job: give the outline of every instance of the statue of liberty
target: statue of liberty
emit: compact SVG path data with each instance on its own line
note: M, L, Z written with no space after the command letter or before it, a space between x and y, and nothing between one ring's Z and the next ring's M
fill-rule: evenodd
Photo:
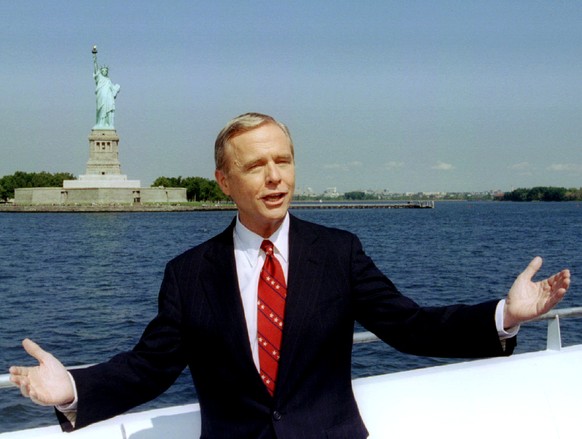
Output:
M97 62L97 47L94 45L92 50L94 65L94 77L96 85L95 91L96 99L96 124L92 129L114 129L115 99L120 89L119 84L113 84L108 76L109 68L104 65L100 67Z

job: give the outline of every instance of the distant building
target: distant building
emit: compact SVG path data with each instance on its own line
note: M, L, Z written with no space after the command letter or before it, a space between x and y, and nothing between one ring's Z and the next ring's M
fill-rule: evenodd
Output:
M334 198L338 198L343 194L338 193L336 187L331 187L324 190L323 197Z

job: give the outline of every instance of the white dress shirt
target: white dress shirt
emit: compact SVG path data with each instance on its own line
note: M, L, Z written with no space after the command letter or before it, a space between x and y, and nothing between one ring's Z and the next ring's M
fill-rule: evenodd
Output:
M249 338L252 355L256 368L260 371L259 360L259 351L257 335L257 316L258 284L260 275L266 256L260 248L261 244L265 238L258 235L248 229L239 221L238 216L234 230L234 248L237 276ZM287 214L282 224L268 239L274 244L274 255L281 264L284 274L286 284L288 279L289 253L289 214Z

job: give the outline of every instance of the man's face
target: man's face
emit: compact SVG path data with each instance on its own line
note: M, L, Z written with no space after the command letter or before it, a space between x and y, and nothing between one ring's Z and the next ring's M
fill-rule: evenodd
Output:
M231 197L238 207L240 221L250 230L265 238L271 235L281 224L286 214L292 199L295 185L295 174L294 161L290 140L280 127L275 124L268 123L231 139L225 150L226 163L225 170L216 170L215 175L217 181L223 192Z

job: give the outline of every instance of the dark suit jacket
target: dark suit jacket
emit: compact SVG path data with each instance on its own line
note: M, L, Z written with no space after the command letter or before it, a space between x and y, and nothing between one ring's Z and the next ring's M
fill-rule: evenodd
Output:
M357 237L350 233L306 222L291 216L288 295L278 381L275 395L270 397L253 363L237 280L233 247L233 224L222 233L172 260L167 265L159 297L159 311L133 350L116 356L107 362L87 369L71 371L77 384L78 400L77 428L118 414L157 396L171 385L185 366L189 366L200 402L203 438L366 438L367 432L357 408L351 385L351 356L354 321L359 321L362 325L399 350L421 355L463 357L480 357L510 354L514 341L504 353L494 323L495 301L472 306L460 305L436 308L423 308L401 294L365 254Z

